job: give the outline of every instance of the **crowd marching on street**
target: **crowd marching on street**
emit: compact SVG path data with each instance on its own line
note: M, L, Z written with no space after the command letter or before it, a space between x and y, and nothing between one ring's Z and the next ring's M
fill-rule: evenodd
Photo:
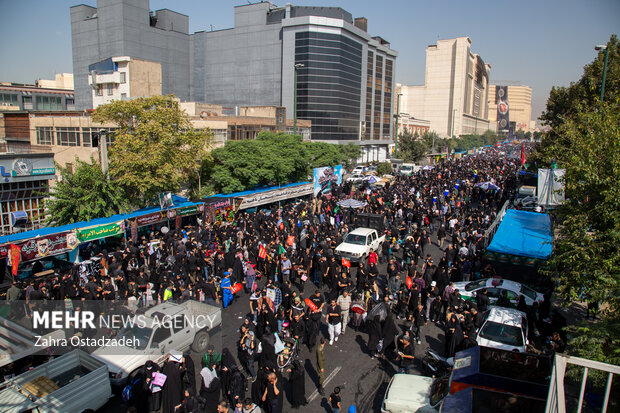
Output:
M289 400L294 408L307 404L304 361L295 356L294 347L307 346L319 376L317 386L333 411L355 411L352 401L341 400L340 389L323 390L326 364L324 350L350 329L367 333L366 357L387 359L397 364L399 372L409 373L414 361L414 346L422 344L421 332L430 322L445 330L444 356L453 356L457 351L476 345L475 333L490 302L483 292L474 303L464 301L453 282L494 277L494 268L483 259L485 232L515 189L519 161L500 156L491 149L485 153L458 159L442 159L433 169L420 171L410 176L397 176L383 187L352 188L348 183L333 188L332 194L255 212L237 211L233 222L220 224L206 223L165 232L154 231L122 249L89 251L91 255L100 257L100 272L80 283L74 271L42 282L16 283L9 291L11 299L44 300L125 300L132 297L144 303L197 300L222 307L224 313L234 300L247 301L247 317L239 328L238 348L210 348L203 357L199 376L190 357L173 355L160 371L168 377L161 391L153 392L152 377L161 368L151 361L143 367L144 384L133 392L132 409L141 412L282 412L286 380ZM380 214L386 241L359 264L340 259L334 252L346 234L358 226L359 213ZM367 203L359 209L340 208L338 201L351 197ZM521 308L531 314L531 323L550 312L548 307ZM433 242L443 251L443 257L435 263L428 250ZM492 181L499 189L486 191L475 184ZM402 330L394 320L402 320L408 328ZM379 264L386 264L387 271L379 271ZM345 358L360 356L342 353Z

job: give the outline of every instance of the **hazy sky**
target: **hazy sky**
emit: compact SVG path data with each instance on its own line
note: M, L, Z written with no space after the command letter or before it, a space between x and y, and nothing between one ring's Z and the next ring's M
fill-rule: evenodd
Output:
M544 108L551 86L565 86L581 77L583 66L595 59L594 45L606 42L613 33L620 34L620 0L521 0L517 1L445 0L426 1L408 0L292 0L293 5L342 7L356 17L367 17L369 34L384 37L399 54L396 65L396 82L408 85L424 84L425 48L437 40L469 35L472 42L472 51L479 54L483 60L491 65L491 82L510 81L531 86L533 90L533 117L538 117ZM31 83L40 78L52 78L55 73L72 71L70 6L80 4L80 0L0 0L0 81ZM190 19L190 31L231 28L233 24L233 6L247 4L248 0L150 0L151 10L166 8L188 15ZM84 4L96 6L96 0L82 0ZM274 1L276 5L283 6L285 1Z

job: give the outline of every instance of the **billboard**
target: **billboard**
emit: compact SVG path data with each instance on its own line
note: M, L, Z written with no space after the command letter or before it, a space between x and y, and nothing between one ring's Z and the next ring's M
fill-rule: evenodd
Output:
M342 182L342 164L334 167L328 167L314 168L313 179L313 192L315 197L321 194L331 194L331 189L334 184L340 185Z
M508 95L508 86L496 86L496 93L497 115L497 128L498 132L508 132L510 124L509 116Z

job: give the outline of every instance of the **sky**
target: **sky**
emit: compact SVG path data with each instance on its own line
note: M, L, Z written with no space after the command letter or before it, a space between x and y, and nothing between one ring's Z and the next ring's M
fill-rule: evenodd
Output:
M396 63L396 82L408 85L422 85L424 81L426 47L441 39L468 36L472 43L471 50L491 65L490 82L496 85L508 81L512 84L529 85L532 89L532 117L537 118L544 109L552 86L567 86L581 77L584 66L596 58L595 45L606 43L612 34L620 34L620 0L521 0L517 1L447 0L436 1L400 0L290 0L294 5L342 7L356 17L367 17L369 35L385 38L399 54ZM31 83L38 79L53 79L55 73L72 72L70 7L77 4L96 6L96 0L0 0L0 81ZM233 28L234 24L233 6L247 4L249 0L150 0L151 11L166 8L188 15L190 19L190 33L202 30ZM286 1L271 1L278 6L283 6Z

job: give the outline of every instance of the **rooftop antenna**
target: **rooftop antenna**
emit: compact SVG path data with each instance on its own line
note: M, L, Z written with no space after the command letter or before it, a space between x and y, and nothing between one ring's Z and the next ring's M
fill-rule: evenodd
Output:
M210 24L210 27L211 31L215 31L213 30L217 27L212 24Z

